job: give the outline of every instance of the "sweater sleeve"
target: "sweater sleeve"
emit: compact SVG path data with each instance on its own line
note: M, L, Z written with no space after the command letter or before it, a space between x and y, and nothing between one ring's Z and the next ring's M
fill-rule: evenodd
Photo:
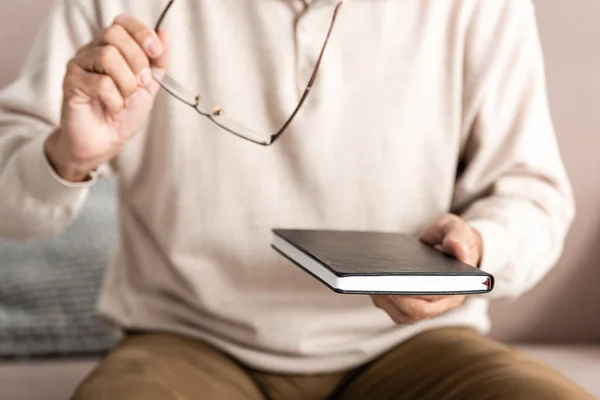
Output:
M490 296L494 298L514 298L529 290L550 270L561 254L564 240L574 215L574 201L571 187L560 156L548 105L543 59L533 4L529 1L517 0L504 2L484 2L487 8L476 10L473 24L466 43L464 110L465 143L455 190L454 207L482 236L484 249L481 268L496 276L496 288ZM485 25L477 26L478 21L489 21ZM489 24L495 18L496 24Z
M62 84L68 61L75 53L77 48L90 40L93 36L96 24L92 6L85 7L76 0L61 0L55 5L48 19L42 28L18 78L11 84L0 92L0 237L23 240L52 235L65 229L75 218L85 200L92 181L82 184L70 184L60 179L51 168L44 154L43 147L46 137L59 125L62 100Z

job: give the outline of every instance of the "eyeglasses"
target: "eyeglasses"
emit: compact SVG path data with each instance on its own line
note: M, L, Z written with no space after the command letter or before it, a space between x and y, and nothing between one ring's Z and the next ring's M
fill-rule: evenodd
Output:
M201 115L205 117L224 130L250 142L264 146L270 146L280 137L289 126L301 108L308 96L316 79L321 63L339 11L345 0L340 0L336 5L330 25L324 42L310 79L305 90L300 99L296 107L281 128L275 133L270 135L261 133L249 128L244 125L229 118L224 115L224 110L216 107L209 111L201 104L202 98L200 94L195 95L188 90L184 86L165 74L154 72L154 78L164 90L176 99L185 104L193 108ZM154 27L157 32L175 0L170 0L161 14L158 21Z

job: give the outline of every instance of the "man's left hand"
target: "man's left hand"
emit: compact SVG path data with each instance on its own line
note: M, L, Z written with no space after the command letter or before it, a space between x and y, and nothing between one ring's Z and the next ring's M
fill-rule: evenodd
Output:
M468 264L478 266L481 260L482 250L482 240L478 232L470 227L464 220L454 214L448 214L438 219L423 232L421 240L425 243L434 247L438 250L447 253ZM460 307L465 300L465 296L456 295L450 296L396 296L385 295L383 296L372 296L374 304L389 314L393 321L399 324L408 324L435 317L453 309Z

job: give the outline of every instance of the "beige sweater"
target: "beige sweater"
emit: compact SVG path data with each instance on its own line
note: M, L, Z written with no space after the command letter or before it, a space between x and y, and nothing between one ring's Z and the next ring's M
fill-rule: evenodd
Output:
M362 364L416 333L439 326L468 325L485 332L489 329L488 299L517 296L535 285L557 260L574 211L572 194L558 151L547 102L543 65L533 8L530 0L349 0L343 6L314 89L291 128L274 147L263 148L232 136L161 92L146 128L129 143L109 167L119 178L120 245L107 274L99 304L100 312L118 327L175 331L203 339L251 365L268 370L295 372L329 371ZM229 116L265 131L275 131L294 108L311 72L332 14L335 1L319 0L306 8L303 0L179 0L165 24L173 40L171 76L202 92L207 103L225 108ZM483 269L496 275L498 285L491 296L473 296L459 309L429 321L398 327L366 297L335 294L270 249L271 227L293 227L400 231L417 235L431 220L448 211L458 212L482 233L484 245ZM77 48L124 11L152 25L166 0L64 0L55 7L17 81L0 93L0 236L25 240L57 233L74 221L92 183L72 186L55 177L41 152L44 139L60 122L61 86L66 64Z

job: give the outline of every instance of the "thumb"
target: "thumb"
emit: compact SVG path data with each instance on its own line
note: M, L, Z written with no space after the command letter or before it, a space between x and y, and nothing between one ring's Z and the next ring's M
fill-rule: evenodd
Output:
M470 262L470 249L469 244L471 240L471 234L469 226L462 221L457 220L448 223L444 228L445 233L441 245L441 250L455 257L463 262Z
M156 95L160 88L160 86L158 82L162 80L166 73L168 66L170 62L170 38L168 32L164 30L160 29L157 32L159 38L164 46L164 50L160 57L151 60L152 73L154 80L148 87L149 92L152 97Z
M151 60L152 66L158 69L165 70L168 68L170 60L170 52L171 48L170 44L170 37L167 31L162 29L157 30L157 34L163 45L164 50L160 57Z

